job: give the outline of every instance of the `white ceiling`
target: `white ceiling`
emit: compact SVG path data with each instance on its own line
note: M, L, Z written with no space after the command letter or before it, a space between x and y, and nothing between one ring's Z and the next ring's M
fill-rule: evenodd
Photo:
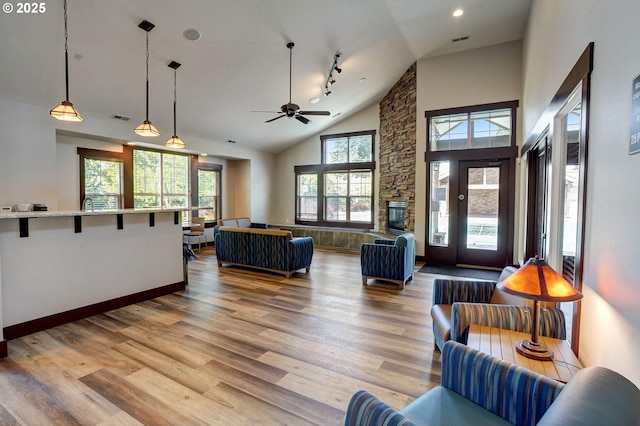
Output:
M236 140L239 146L270 152L278 152L325 129L345 117L381 99L410 65L418 59L457 52L523 38L531 0L162 0L68 0L70 99L87 121L119 115L132 118L127 124L133 129L145 117L145 32L137 26L144 18L156 25L150 33L150 119L162 134L156 143L162 143L171 136L173 123L173 70L167 66L172 59L183 64L178 70L178 133L188 145L190 137L218 142ZM0 88L3 96L34 104L54 106L64 98L64 50L62 0L47 0L44 14L20 15L14 12L0 14ZM303 110L330 110L331 116L310 116L309 124L285 118L266 124L275 114L251 111L262 110L277 111L289 98L289 41L294 41L292 99ZM334 75L337 81L328 97L321 96L336 52L342 53L339 64L343 71ZM199 30L202 38L195 42L186 40L182 33L191 27ZM454 18L451 13L458 6L465 10L463 17ZM309 98L320 96L319 103L309 104ZM468 40L455 43L451 39L468 36ZM131 132L132 141L143 139Z

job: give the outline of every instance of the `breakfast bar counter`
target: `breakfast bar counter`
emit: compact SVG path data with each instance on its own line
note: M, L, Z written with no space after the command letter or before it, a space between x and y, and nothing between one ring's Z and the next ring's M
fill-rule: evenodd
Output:
M0 213L0 331L0 356L6 355L7 347L6 341L61 324L137 302L184 289L182 240L181 209L124 209L109 211L40 211Z

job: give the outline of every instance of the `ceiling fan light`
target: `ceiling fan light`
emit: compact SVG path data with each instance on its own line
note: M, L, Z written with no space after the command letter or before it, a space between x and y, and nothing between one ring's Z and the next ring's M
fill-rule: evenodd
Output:
M155 137L159 136L159 132L151 122L146 120L134 129L134 133L144 137Z
M61 121L74 122L82 122L83 118L75 108L71 102L65 100L60 104L51 110L50 111L50 115L54 118Z
M169 148L177 148L181 149L186 147L186 145L175 133L164 145Z

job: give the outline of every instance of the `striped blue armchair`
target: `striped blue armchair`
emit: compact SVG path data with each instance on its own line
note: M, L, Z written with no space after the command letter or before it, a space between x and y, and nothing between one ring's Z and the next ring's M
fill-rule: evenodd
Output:
M406 282L413 279L415 260L415 238L413 234L409 233L403 233L394 240L378 239L374 240L374 243L365 243L361 245L361 260L362 282L366 287L368 279L378 279L395 283L404 288Z
M466 344L470 324L477 324L528 333L532 332L532 306L528 306L525 299L500 292L495 281L456 280L450 279L434 279L431 311L435 348L442 349L446 341L451 340ZM564 314L559 308L545 307L540 311L540 335L562 339L566 339L566 324ZM501 281L517 269L511 267L506 267L497 281Z
M420 426L453 425L493 426L497 425L550 426L636 425L640 416L640 390L626 378L611 370L601 367L588 367L575 374L566 385L542 375L491 356L453 341L448 341L443 347L441 385L429 390L398 412L367 391L361 390L353 395L346 412L345 426Z

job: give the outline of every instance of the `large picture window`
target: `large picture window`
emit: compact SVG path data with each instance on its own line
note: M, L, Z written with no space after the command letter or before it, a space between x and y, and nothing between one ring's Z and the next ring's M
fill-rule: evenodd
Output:
M77 150L80 161L80 194L79 207L87 197L92 198L96 210L113 210L125 208L185 208L182 217L185 221L192 214L202 216L209 220L220 220L222 194L221 177L222 165L218 164L198 162L198 156L135 148L124 146L122 152L115 152L83 148Z
M302 224L369 229L373 227L373 211L374 199L373 176L375 168L373 147L374 143L375 131L362 132L321 136L321 149L322 165L295 166L296 180L296 223Z

